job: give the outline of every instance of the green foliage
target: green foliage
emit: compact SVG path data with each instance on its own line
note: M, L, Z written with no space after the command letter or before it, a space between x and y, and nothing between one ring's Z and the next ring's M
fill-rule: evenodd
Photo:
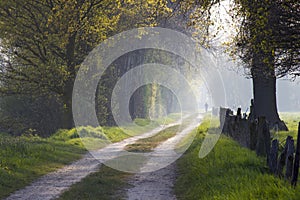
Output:
M176 194L178 199L265 199L297 199L300 194L300 190L299 186L295 189L291 188L290 183L278 178L273 175L269 174L265 165L266 163L265 158L257 157L255 153L247 149L242 147L234 141L229 138L222 136L213 150L207 157L200 159L198 155L205 133L210 125L206 119L199 128L194 141L184 156L178 160L178 173L179 175L175 187Z
M264 75L270 75L269 71L275 70L277 78L283 77L288 74L292 74L299 69L298 62L299 50L300 48L299 43L300 39L298 26L300 22L299 11L299 3L297 0L285 1L276 0L272 1L268 0L257 1L239 0L235 0L232 11L233 18L238 25L239 23L239 30L235 42L233 54L238 55L248 67L258 69L257 76L260 73L264 73ZM257 75L252 73L252 76ZM275 76L272 73L271 76Z
M136 27L157 25L160 18L170 14L171 10L167 6L167 2L163 0L133 1L105 0L101 1L95 0L88 0L84 1L76 0L52 0L48 1L44 0L40 1L32 0L23 1L17 0L2 0L0 3L0 30L1 46L0 50L1 68L0 77L1 83L0 92L6 94L24 94L32 96L51 96L61 103L59 106L63 113L61 128L71 128L73 124L71 111L73 83L80 65L92 49L109 37L115 34L128 29ZM100 103L96 110L102 126L107 122L108 109L110 105L109 98L106 96L113 87L108 83L105 88L101 87L103 91L97 99Z
M14 95L10 96L4 96L0 98L0 130L9 132L13 135L20 135L29 132L36 134L42 137L47 137L54 133L61 125L61 116L63 110L59 109L60 105L55 98L50 98L45 96L36 98L31 96L25 95Z
M2 72L2 77L5 82L6 89L22 93L25 86L28 91L42 93L53 92L60 95L66 94L67 84L75 78L77 67L92 48L101 41L106 38L109 31L114 30L119 17L115 12L115 5L109 1L104 1L98 2L92 0L86 1L79 1L75 0L65 1L38 1L30 0L23 2L18 0L6 1L1 1L0 8L1 18L0 31L2 51L8 58L6 66L8 70Z
M207 48L211 47L211 43L216 36L217 35L211 33L211 26L213 26L213 20L211 17L211 10L213 6L218 4L221 0L204 0L200 1L188 0L181 0L183 1L179 1L179 5L181 14L188 17L188 18L184 20L187 20L187 26L193 37L201 46Z
M77 130L77 137L79 136L85 138L83 137L88 137L99 138L105 140L108 138L105 135L104 131L102 127L96 127L96 128L89 126L85 127L78 127Z
M120 15L118 10L120 5L119 1L97 1L93 0L83 1L74 0L50 1L41 1L29 0L25 2L18 0L5 0L0 2L0 19L1 55L4 55L2 61L2 68L0 78L3 83L0 88L1 92L7 94L27 94L33 96L38 96L42 95L54 97L62 102L60 106L63 112L62 128L72 128L71 103L73 84L79 66L91 50L116 30Z

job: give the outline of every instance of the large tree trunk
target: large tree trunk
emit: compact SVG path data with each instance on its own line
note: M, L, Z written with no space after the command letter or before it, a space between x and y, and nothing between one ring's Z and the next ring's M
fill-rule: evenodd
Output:
M265 26L258 26L258 31L256 28L250 30L252 36L255 41L254 45L252 47L252 62L251 73L253 81L254 108L255 111L254 116L255 118L260 117L266 117L270 128L278 127L279 130L287 130L287 128L283 121L280 120L277 109L276 92L276 82L274 49L272 37L274 31L273 24L277 24L279 19L276 13L276 6L272 4L269 11L269 14L265 16L261 14L261 16L266 18L267 22ZM259 10L264 4L255 7ZM258 19L250 19L254 22ZM254 14L255 18L258 15Z
M277 108L276 93L276 77L272 71L271 72L271 68L269 73L266 73L266 70L270 70L265 68L263 73L262 70L252 70L253 90L254 99L255 117L258 117L265 116L269 124L270 128L278 127L279 130L287 130L287 128L284 122L280 120L280 119Z
M70 105L65 104L66 106L64 108L62 123L62 128L65 129L70 129L74 127L73 118L72 109Z
M63 108L62 125L64 129L70 129L74 127L73 117L72 108L72 98L73 86L76 75L75 65L76 67L75 58L75 50L76 32L69 36L67 47L66 45L66 53L68 72L70 72L70 75L65 83L65 85L62 94Z
M63 104L64 104L63 107L62 125L62 128L66 129L70 129L74 127L73 115L72 110L72 91L73 87L74 86L70 85L74 83L70 82L68 88L65 92L62 98Z

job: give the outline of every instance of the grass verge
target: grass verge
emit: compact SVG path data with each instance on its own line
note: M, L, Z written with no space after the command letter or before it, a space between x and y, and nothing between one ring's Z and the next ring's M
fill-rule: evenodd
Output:
M300 189L299 184L296 189L291 188L290 183L276 177L268 173L268 170L265 165L266 163L265 158L257 157L255 153L247 149L242 147L234 141L227 137L222 136L213 150L207 157L200 159L198 155L202 142L209 126L206 120L197 130L196 136L192 144L186 153L177 161L178 171L178 177L175 186L175 191L178 199L205 199L228 199L232 200L249 199L299 199L300 193ZM285 119L292 133L295 131L295 126L290 126L293 121Z
M128 130L130 134L126 134L121 128L115 127L80 127L78 132L75 128L70 130L60 130L48 138L39 138L41 137L31 135L27 136L14 137L4 133L0 133L0 199L6 197L11 193L26 186L39 177L63 167L63 166L81 158L84 153L86 153L86 147L90 149L99 147L98 144L107 139L112 142L117 142L134 135L140 134L150 129L158 126L160 122L154 122L149 126L143 127L151 122L146 119L137 119L135 124L139 125L138 128ZM166 119L160 119L162 120L166 120L170 123L176 120L178 115L174 114L166 117Z
M135 143L127 145L125 148L126 151L133 152L150 152L156 147L163 142L172 137L176 135L176 134L179 130L180 125L176 125L165 129L161 131L155 135L151 137L147 138L140 139L135 142Z
M80 182L72 186L69 190L62 194L62 196L57 200L83 200L81 199L97 200L102 199L100 200L122 199L122 196L124 196L123 190L120 189L128 186L127 179L130 174L112 169L104 165L102 165L99 171L90 175L86 177Z
M278 131L280 132L272 131L272 133L273 137L279 139L280 143L283 144L285 143L285 140L288 135L292 136L295 140L297 138L298 128L298 124L300 121L300 113L280 113L280 118L285 122L288 127L289 131Z
M124 133L119 127L97 127L97 128L86 126L88 127L80 127L79 132L74 128L70 130L60 130L48 138L41 138L33 135L14 137L4 133L0 133L0 199L6 197L11 193L26 186L39 177L56 170L72 162L81 158L84 153L86 153L86 147L94 147L102 141L108 139L113 142L117 142L129 137L131 136Z
M22 188L40 176L48 173L62 167L67 164L82 157L80 156L87 151L79 145L70 144L50 138L46 139L34 136L28 136L14 137L4 134L0 134L0 198L4 198L16 190Z

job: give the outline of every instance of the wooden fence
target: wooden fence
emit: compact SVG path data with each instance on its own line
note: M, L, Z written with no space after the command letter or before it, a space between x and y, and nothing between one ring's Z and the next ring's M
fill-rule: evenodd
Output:
M278 139L271 140L271 136L268 124L265 117L258 117L257 119L253 119L244 115L242 117L241 109L239 108L236 115L233 115L233 111L229 109L225 108L220 108L219 115L220 125L222 129L222 133L232 138L238 142L243 146L255 151L258 156L267 156L267 164L270 170L270 172L291 182L292 186L296 186L298 179L299 169L300 147L300 121L299 123L297 139L296 146L295 146L293 137L288 135L282 152L279 152L279 143Z

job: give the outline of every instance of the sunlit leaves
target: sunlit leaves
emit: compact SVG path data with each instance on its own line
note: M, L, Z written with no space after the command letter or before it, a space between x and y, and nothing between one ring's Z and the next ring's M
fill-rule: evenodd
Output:
M4 0L0 2L0 36L2 40L1 44L3 48L1 51L9 57L9 62L6 67L5 73L10 72L9 78L12 79L17 76L22 77L17 79L23 83L17 85L22 86L19 91L26 85L35 92L37 87L43 90L63 94L65 82L74 79L78 67L89 52L102 41L114 34L131 28L145 26L154 26L158 24L158 18L168 15L172 12L167 6L167 1L161 0L134 1L128 0L123 1L117 0L87 0L83 1L77 0L29 0L25 1L19 0ZM6 73L1 79L8 78ZM14 79L11 84L16 83ZM26 83L21 81L26 79Z

